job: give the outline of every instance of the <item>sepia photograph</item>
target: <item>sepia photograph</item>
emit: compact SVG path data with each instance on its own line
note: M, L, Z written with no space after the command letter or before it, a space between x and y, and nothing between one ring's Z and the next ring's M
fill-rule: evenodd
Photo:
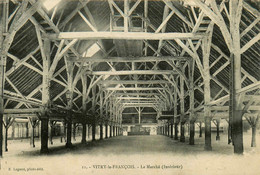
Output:
M260 0L0 0L0 175L118 175L260 175L260 40Z

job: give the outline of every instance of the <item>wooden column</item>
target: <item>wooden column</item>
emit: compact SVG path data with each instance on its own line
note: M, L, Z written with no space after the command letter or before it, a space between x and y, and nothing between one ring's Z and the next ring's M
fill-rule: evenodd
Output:
M108 123L106 123L105 126L105 139L109 138L108 137Z
M249 116L251 117L246 117L247 120L251 127L252 131L251 148L252 147L256 147L256 128L259 120L259 116Z
M110 124L110 137L112 137L112 124Z
M94 141L97 139L95 138L96 132L96 121L97 123L96 119L96 115L95 117L96 113L95 111L96 101L96 86L95 84L92 88L92 107L91 105L92 117L91 115L92 119L92 141Z
M72 146L71 138L72 136L72 116L71 111L68 111L67 117L67 121L66 123L67 127L65 128L67 128L66 135L67 133L66 142L66 146L67 148L71 148Z
M167 132L168 132L167 136L170 137L170 121L168 121Z
M82 144L86 143L86 127L87 129L86 124L87 126L86 118L86 114L87 108L86 104L87 98L87 77L84 75L83 74L81 78L82 82L82 138L81 143L84 143Z
M1 2L0 3L0 157L4 156L3 155L3 130L4 104L3 96L4 94L5 74L6 66L7 53L4 50L3 45L5 37L4 34L5 33L7 32L6 28L8 23L7 22L8 17L7 14L8 14L7 1L3 1Z
M189 143L190 145L194 145L195 143L194 139L195 133L195 121L194 120L190 120L190 134Z
M211 141L211 121L212 119L211 112L209 104L211 96L210 91L210 74L209 59L211 46L212 34L212 29L208 37L203 38L202 43L203 58L204 80L204 110L205 128L205 144L204 149L207 150L212 150Z
M41 111L40 117L41 123L41 153L48 153L48 132L49 118L48 114L50 103L50 79L49 75L50 61L50 51L51 43L49 39L45 39L43 44L42 46L42 41L40 32L41 31L37 30L38 41L41 48L41 53L43 61L43 74L42 93L42 103L44 106Z
M184 114L185 116L184 111L185 113L184 108L184 80L182 76L180 76L180 107L181 105L180 109L181 111L180 116L180 120L181 126L180 124L181 129L180 142L185 142L185 121L186 123L184 116L185 118Z
M243 123L242 116L243 118L242 104L243 106L241 99L240 94L236 93L241 89L241 70L240 37L240 30L239 32L240 27L239 26L241 17L242 9L242 4L244 4L237 1L230 1L230 32L232 40L232 46L230 50L231 54L230 60L231 62L231 82L230 93L231 115L229 119L232 124L232 137L234 148L234 153L239 154L243 154L244 149L243 146Z
M76 141L76 133L77 125L74 121L73 126L73 140Z
M103 124L100 124L100 140L104 139L103 138Z
M173 121L171 121L171 126L170 124L171 130L171 132L170 137L173 138Z
M30 140L30 144L34 149L35 145L35 129L39 122L40 121L35 118L32 118L28 117L29 122L31 127L30 128L31 137Z
M220 135L219 134L220 130L219 132L220 122L220 120L216 120L216 125L217 131L216 140L220 140Z
M48 130L49 118L47 117L43 118L45 117L41 117L41 148L40 152L43 154L48 153Z
M202 137L202 122L199 122L199 137Z
M103 124L104 120L103 109L103 99L104 101L103 97L103 93L104 93L101 87L98 89L101 91L100 94L100 120L99 118L100 122L100 140L104 139L103 138Z
M194 69L195 63L194 59L190 62L189 67L189 86L190 102L190 111L189 122L190 120L189 127L189 135L190 135L189 139L189 143L190 145L194 145L195 143L194 137L195 135L195 121L196 119L194 115L194 77L193 79L194 75Z
M73 83L73 68L74 66L72 62L65 60L67 62L66 67L67 65L67 69L68 89L66 93L67 103L67 114L66 118L67 122L67 139L66 146L67 148L71 148L72 146L71 138L72 136L72 116L73 98L73 88L74 90Z
M115 125L113 125L113 137L115 137Z

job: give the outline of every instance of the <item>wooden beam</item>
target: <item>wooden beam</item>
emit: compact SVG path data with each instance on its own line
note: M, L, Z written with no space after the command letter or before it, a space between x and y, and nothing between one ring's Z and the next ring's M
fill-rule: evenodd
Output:
M164 39L162 40L182 39L200 39L206 36L204 35L206 34L182 33L160 33L132 32L128 32L127 35L123 32L61 32L58 34L51 34L50 33L49 38L54 40L67 39L91 40L104 39L118 39L137 40L157 40Z
M104 88L104 90L117 91L124 91L122 90L127 91L147 91L151 90L152 91L159 90L163 90L163 88L159 88L157 87L153 88L151 87L147 88L141 87L125 88L119 87L120 88L116 88L110 87L112 88L108 87L110 88Z
M144 74L148 75L152 75L156 74L160 75L171 74L177 73L175 71L169 70L131 70L127 71L86 71L85 73L89 75L146 75Z
M41 111L41 109L39 108L27 108L25 109L4 109L4 114L19 114L32 113L36 113Z
M170 82L163 80L145 80L147 81L139 80L102 80L104 81L100 81L98 84L108 85L111 84L166 84Z
M174 7L171 1L167 0L163 0L166 5L173 11L174 11L179 18L183 20L182 21L186 23L189 27L193 28L193 26L191 22L186 18L187 17L183 15L178 9Z
M97 62L95 63L104 62L144 62L161 61L185 61L190 59L189 57L177 56L162 56L156 57L152 56L140 57L108 57L102 58L95 56L91 57L82 57L78 59L76 58L70 58L69 61L80 62L90 62L92 63Z
M257 42L259 41L260 37L260 33L253 38L241 48L240 53L241 54L242 54L253 45Z
M128 92L126 93L116 93L112 95L115 96L160 96L160 94L158 93L140 93L132 92Z

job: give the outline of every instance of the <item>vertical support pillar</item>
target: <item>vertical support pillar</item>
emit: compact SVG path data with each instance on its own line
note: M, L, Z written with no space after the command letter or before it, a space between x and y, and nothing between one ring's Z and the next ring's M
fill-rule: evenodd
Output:
M49 119L47 117L43 117L42 115L41 120L41 148L40 153L48 153L48 129Z
M86 133L87 129L86 114L87 108L86 104L87 98L87 77L83 75L82 77L81 75L82 85L82 127L83 125L82 132L82 138L81 143L85 144L86 142Z
M189 135L190 135L189 139L189 143L190 145L194 145L195 143L195 138L194 140L195 132L195 121L196 119L194 115L194 71L195 61L193 58L190 62L189 67L189 86L190 102L190 111L189 122L190 120L189 127Z
M115 126L113 124L113 137L115 137Z
M175 130L174 128L175 135L174 136L174 140L178 140L178 123L177 120L174 124Z
M171 128L171 132L170 137L173 138L173 121L172 121L170 126Z
M212 31L209 37L205 37L202 41L203 60L204 72L204 104L205 102L204 109L205 128L205 144L204 149L207 150L212 150L211 143L211 110L209 105L208 105L210 101L210 75L209 58L211 45L212 33Z
M50 103L50 79L49 75L50 59L50 55L51 43L49 39L45 39L43 45L43 46L41 46L41 53L43 61L43 73L42 92L42 105L43 103L44 107L42 107L40 119L41 121L41 148L40 152L43 153L48 153L48 132L49 118L47 114L49 109ZM36 29L39 45L41 45L42 45L42 40L40 31L37 29Z
M73 140L76 141L76 130L77 126L75 122L73 124Z
M216 125L217 131L216 140L220 140L220 135L219 134L220 130L219 132L220 122L220 120L216 120Z
M243 122L242 118L243 116L241 94L236 93L241 89L241 67L240 38L240 26L239 28L242 11L243 4L238 1L230 1L230 31L232 43L230 47L231 59L230 57L231 67L231 77L230 100L231 112L230 121L232 124L232 137L234 148L234 153L239 154L243 154L244 149L243 146Z
M87 125L85 119L83 119L82 124L82 138L81 143L85 144L86 142L86 137L87 133L86 135L87 128Z
M71 113L69 110L68 114L67 123L66 121L67 126L67 130L66 135L67 133L67 139L66 146L67 148L71 148L72 146L71 138L72 134L72 116L69 114Z
M167 132L167 136L170 137L170 124L168 120Z
M110 137L112 137L112 124L110 124Z
M199 137L202 137L202 122L199 122Z
M185 113L184 108L184 80L182 76L180 76L180 111L181 109L180 118L180 125L181 129L180 130L181 134L180 137L180 142L185 142L185 126L184 126L186 122L185 121L184 114L185 116L184 111Z
M194 120L190 120L190 134L189 143L190 145L194 145L195 143L194 144L195 140L194 142L195 128L195 121Z
M104 139L103 138L103 126L104 125L100 124L100 140Z
M105 139L109 138L108 137L108 124L106 122L105 127Z
M205 117L205 148L204 146L205 150L212 150L211 141L211 117Z
M3 126L4 108L4 102L3 97L4 93L5 75L6 68L7 50L9 49L5 49L4 46L4 40L5 38L3 34L6 33L7 33L8 21L8 1L4 0L1 4L0 2L0 157L4 156L3 155Z

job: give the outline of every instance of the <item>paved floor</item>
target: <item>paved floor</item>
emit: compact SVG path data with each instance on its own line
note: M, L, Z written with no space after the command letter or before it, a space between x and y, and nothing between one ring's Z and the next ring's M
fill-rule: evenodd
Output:
M260 152L259 148L250 148L250 134L244 134L245 155L241 156L237 156L233 154L233 146L227 144L227 135L221 134L221 141L215 141L215 134L212 134L212 141L213 151L204 151L204 138L199 138L197 134L195 137L195 145L188 145L188 137L185 143L181 143L165 136L121 136L93 142L89 142L85 145L80 144L80 137L77 137L72 149L66 149L63 142L61 144L59 138L54 139L54 145L50 145L50 151L48 155L39 155L39 149L40 143L36 140L36 148L30 148L28 140L9 142L9 152L4 154L4 158L1 161L1 167L0 174L64 174L155 174L206 174L204 175L213 174L251 174L258 175L260 172ZM258 144L260 139L258 135L257 137Z

